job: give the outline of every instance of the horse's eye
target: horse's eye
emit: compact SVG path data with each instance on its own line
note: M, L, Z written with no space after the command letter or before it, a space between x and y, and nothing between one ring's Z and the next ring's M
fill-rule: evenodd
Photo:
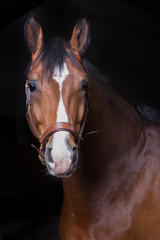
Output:
M35 92L36 90L36 84L32 82L28 83L29 88L31 92Z
M88 91L88 87L89 83L87 79L83 79L81 83L81 87L82 91L88 92L86 91Z

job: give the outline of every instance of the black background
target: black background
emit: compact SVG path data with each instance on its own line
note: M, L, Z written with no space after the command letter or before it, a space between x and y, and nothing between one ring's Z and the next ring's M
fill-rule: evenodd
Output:
M160 66L160 5L159 1L143 0L145 1L105 0L107 1L89 0L67 0L55 1L51 0L45 1L12 1L6 0L1 7L0 24L0 127L0 219L0 239L56 239L57 234L56 229L62 201L62 191L61 182L54 179L46 175L45 168L40 165L35 150L31 148L30 143L37 144L26 123L25 116L25 102L24 85L26 76L25 72L27 65L30 60L30 56L24 43L23 29L25 21L31 12L35 14L43 29L45 39L60 36L69 41L74 26L81 16L85 16L89 19L91 26L91 44L85 56L103 75L108 76L121 92L132 101L140 101L155 108L160 109ZM46 233L45 238L42 233Z

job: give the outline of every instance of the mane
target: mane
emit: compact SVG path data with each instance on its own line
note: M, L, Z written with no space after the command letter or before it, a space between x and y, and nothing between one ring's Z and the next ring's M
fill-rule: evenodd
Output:
M96 68L85 59L83 59L82 63L84 67L88 74L92 76L92 77L96 77L97 76L101 78L105 81L109 83L127 102L132 106L141 117L152 122L156 123L160 123L160 110L155 109L140 102L133 102L128 99L115 85L108 77L104 77Z
M156 123L160 123L160 110L158 110L154 108L151 107L139 102L134 102L132 103L135 108L140 115L144 118L152 122Z

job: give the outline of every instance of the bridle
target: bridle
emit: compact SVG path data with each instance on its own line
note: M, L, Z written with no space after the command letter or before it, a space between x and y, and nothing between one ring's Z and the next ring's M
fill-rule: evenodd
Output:
M35 146L34 146L37 150L39 159L44 166L45 162L45 148L48 140L50 136L57 132L64 131L66 131L70 133L74 136L75 141L77 145L80 143L84 129L87 117L88 107L88 99L86 99L84 114L83 119L79 133L76 129L71 123L67 122L58 122L54 123L47 128L42 135L40 133L35 123L31 110L31 94L28 80L26 80L25 88L26 98L26 110L27 108L26 115L27 121L31 131L35 137L39 140L40 146L38 150ZM79 61L74 54L66 49L66 55L74 64L77 68L86 74L82 68L82 67Z

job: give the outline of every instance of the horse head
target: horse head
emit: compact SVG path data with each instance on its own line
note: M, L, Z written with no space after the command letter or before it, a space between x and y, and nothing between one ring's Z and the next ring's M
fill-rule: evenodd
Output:
M72 175L76 168L78 161L78 149L80 140L83 130L85 124L87 108L88 77L82 65L82 57L89 45L90 39L90 30L88 21L84 18L79 21L74 28L70 42L67 42L61 39L52 39L45 43L43 39L43 32L40 25L32 15L26 22L25 27L25 35L28 48L31 54L31 64L28 73L26 86L27 98L27 110L29 117L29 121L33 131L41 144L41 149L44 153L44 161L50 174L57 177L66 177Z

